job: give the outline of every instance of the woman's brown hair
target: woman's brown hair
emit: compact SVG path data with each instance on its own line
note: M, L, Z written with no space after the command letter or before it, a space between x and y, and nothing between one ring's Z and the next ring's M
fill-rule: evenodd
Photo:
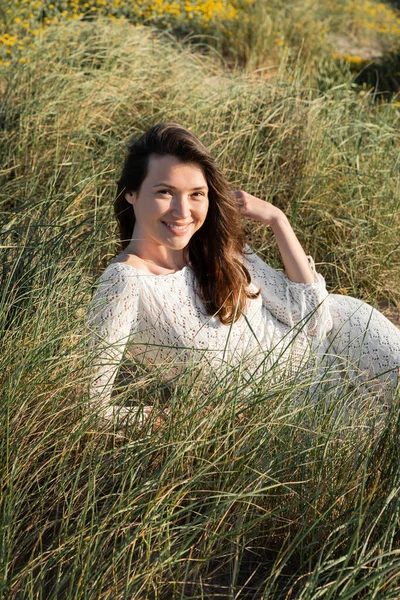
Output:
M223 325L236 321L245 310L247 299L256 297L260 292L252 293L248 289L251 279L248 271L240 259L244 255L245 237L242 221L236 200L226 179L212 157L200 141L190 132L180 125L173 123L161 123L152 127L139 138L128 143L128 151L121 176L118 182L117 196L114 204L116 217L119 227L122 249L126 248L132 237L135 221L133 206L125 199L125 192L138 192L147 174L150 155L173 155L183 162L199 164L202 168L209 188L209 207L206 219L201 228L195 232L189 242L185 258L190 261L198 283L198 293L209 315L217 314Z

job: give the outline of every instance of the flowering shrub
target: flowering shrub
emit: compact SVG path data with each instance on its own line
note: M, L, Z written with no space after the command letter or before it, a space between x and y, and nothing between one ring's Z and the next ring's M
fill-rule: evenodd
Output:
M400 36L400 20L396 13L384 3L376 3L371 0L352 0L347 4L346 11L350 15L354 29L374 31L378 33L396 37Z
M325 7L325 14L333 16L333 28L342 34L347 32L351 38L361 41L366 47L378 44L383 51L398 51L400 38L400 14L386 4L372 0L327 0ZM351 55L350 62L355 64L363 62L364 58ZM347 59L347 55L343 52L342 58Z
M219 30L229 35L229 27L238 17L238 8L229 0L52 0L15 0L12 6L5 11L6 16L3 28L4 33L0 37L0 61L8 65L13 56L24 63L23 48L32 43L32 38L43 32L49 25L63 21L78 19L88 19L98 16L105 16L111 19L126 19L135 24L151 24L163 29L171 29L176 31L212 34ZM246 0L250 3L254 0Z
M398 50L400 37L400 15L385 4L371 0L317 0L312 16L301 0L217 0L7 0L9 7L0 11L0 64L8 66L12 60L26 61L27 54L23 49L33 44L34 37L43 33L49 25L74 19L85 20L101 16L117 21L126 19L135 24L151 25L180 34L194 33L210 35L223 42L218 48L227 56L245 64L251 55L254 67L261 67L270 64L279 64L281 57L286 55L296 57L300 52L302 56L314 60L327 44L326 34L330 31L336 31L350 38L357 37L367 46L377 41L381 50ZM338 56L357 68L365 59L354 51L343 50Z

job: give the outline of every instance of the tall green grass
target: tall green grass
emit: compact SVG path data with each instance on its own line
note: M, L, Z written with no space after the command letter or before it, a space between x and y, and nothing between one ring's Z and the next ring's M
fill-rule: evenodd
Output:
M170 392L171 418L156 432L101 425L87 411L87 354L84 322L93 282L115 252L116 230L112 214L112 200L127 137L161 120L179 121L196 132L213 152L234 185L274 202L286 211L307 251L314 255L331 288L375 302L383 299L399 303L399 233L398 110L394 104L376 106L370 94L356 96L349 78L338 84L304 88L301 72L287 71L284 61L274 81L225 69L218 56L188 49L150 29L100 22L53 27L34 48L29 63L1 70L1 328L1 594L9 599L157 598L396 599L400 596L398 394L394 396L392 408L382 415L376 399L346 385L331 388L329 372L318 394L307 379L277 384L267 375L248 388L233 373L206 390L194 384L189 371ZM159 375L138 374L128 389L121 383L120 397L161 407L166 401ZM248 223L249 242L275 266L279 265L277 250L267 229Z

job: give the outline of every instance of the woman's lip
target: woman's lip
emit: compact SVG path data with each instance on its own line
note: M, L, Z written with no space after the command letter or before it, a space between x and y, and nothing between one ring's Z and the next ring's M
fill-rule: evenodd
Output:
M184 227L186 227L192 224L192 222L182 223L175 222L171 222L161 221L164 223L171 226Z
M188 223L184 225L183 224L173 223L162 221L163 224L172 232L176 235L182 235L186 233L189 228L193 223L193 222Z

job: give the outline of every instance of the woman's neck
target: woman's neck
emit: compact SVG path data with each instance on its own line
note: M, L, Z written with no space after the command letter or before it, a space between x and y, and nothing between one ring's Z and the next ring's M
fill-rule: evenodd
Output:
M159 249L155 248L142 248L138 240L132 240L128 245L120 256L122 260L139 263L146 267L150 272L157 273L175 272L182 269L187 263L185 259L183 250L175 251L167 251L170 250L164 247Z

